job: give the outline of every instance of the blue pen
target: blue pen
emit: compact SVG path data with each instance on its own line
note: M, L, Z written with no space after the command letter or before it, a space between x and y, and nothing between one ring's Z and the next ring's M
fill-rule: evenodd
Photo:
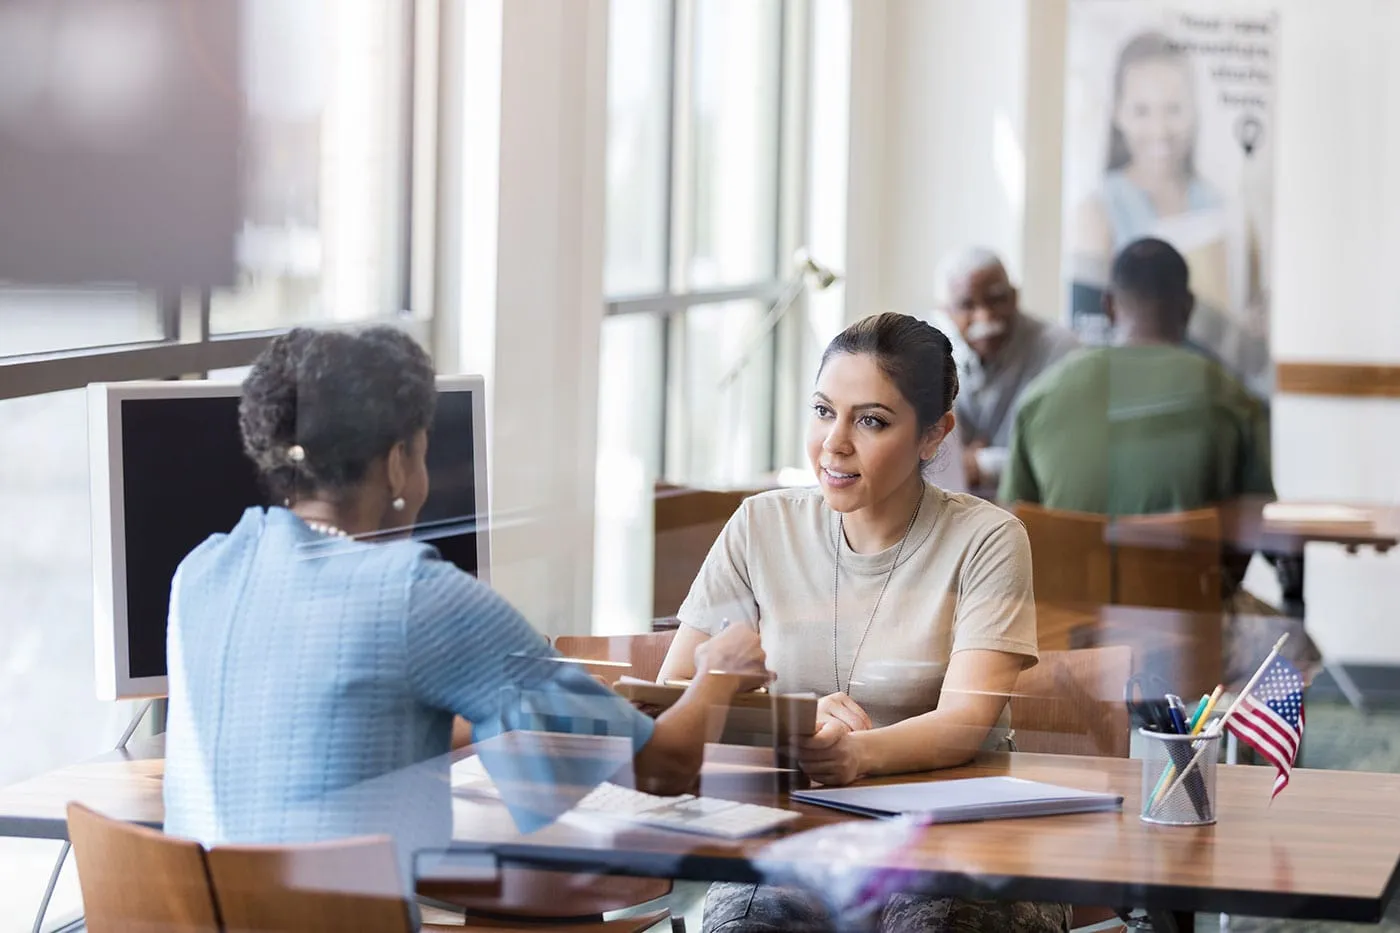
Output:
M1178 734L1189 734L1189 729L1186 720L1185 705L1179 696L1167 693L1166 698L1174 731Z

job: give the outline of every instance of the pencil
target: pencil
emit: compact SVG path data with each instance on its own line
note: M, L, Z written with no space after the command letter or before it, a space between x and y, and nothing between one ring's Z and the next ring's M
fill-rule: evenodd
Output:
M1193 735L1199 734L1203 729L1219 699L1223 692L1223 684L1218 684L1208 699L1205 708L1196 719L1191 730Z

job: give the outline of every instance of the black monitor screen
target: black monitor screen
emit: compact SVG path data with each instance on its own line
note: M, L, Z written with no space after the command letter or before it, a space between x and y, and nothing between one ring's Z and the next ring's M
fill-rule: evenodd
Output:
M126 399L121 402L127 636L129 677L136 678L166 676L166 628L171 580L180 561L209 535L233 529L246 507L267 504L253 467L240 448L237 396L196 398ZM440 392L427 458L431 492L419 516L417 536L428 539L446 559L474 576L478 570L472 392Z
M486 503L478 503L476 488L474 433L473 393L468 391L439 392L426 460L430 486L429 495L418 517L416 536L430 541L446 559L472 575L478 574L479 561L476 523L478 508L484 523Z
M182 398L121 401L128 663L131 678L166 675L166 627L171 579L181 559L211 534L232 529L246 508L264 502L253 465L242 452L238 425L238 398Z

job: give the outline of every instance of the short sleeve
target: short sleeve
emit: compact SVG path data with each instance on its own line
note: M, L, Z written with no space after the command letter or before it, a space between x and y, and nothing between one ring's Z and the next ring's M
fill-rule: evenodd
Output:
M951 652L974 649L996 650L1025 656L1027 667L1035 665L1038 657L1030 546L1024 527L1019 521L1011 519L1002 523L983 539L970 554L962 569L955 612Z
M413 571L406 628L408 675L415 696L426 705L454 713L471 721L476 739L519 728L632 737L634 753L649 741L655 724L651 719L575 665L560 663L558 654L509 603L485 585L446 561L425 555Z
M759 608L753 592L747 556L750 500L746 500L728 521L710 550L678 613L679 622L711 635L718 634L726 621L748 623L756 627L760 620Z
M1041 497L1029 456L1026 432L1030 414L1023 407L1015 416L1008 450L998 489L998 498L1005 503L1025 502L1038 503Z

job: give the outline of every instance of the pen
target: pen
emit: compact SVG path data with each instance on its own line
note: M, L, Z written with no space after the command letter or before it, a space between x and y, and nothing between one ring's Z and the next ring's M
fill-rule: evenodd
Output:
M1188 729L1185 718L1184 709L1184 704L1179 697L1173 694L1167 694L1166 698L1173 729L1178 734L1188 734Z

